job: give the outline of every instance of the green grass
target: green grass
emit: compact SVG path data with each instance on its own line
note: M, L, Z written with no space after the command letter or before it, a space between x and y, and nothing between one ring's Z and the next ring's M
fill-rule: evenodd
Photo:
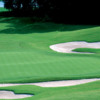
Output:
M46 88L35 86L28 85L20 86L6 87L0 88L2 90L8 90L12 91L11 90L15 92L15 93L19 93L22 94L20 93L24 94L22 93L27 94L33 94L34 96L28 98L20 99L17 100L99 100L100 96L100 81L96 81L98 82L94 82L86 84L74 86L66 87L62 87L50 88Z
M8 10L2 7L0 7L0 12L8 11Z
M96 53L100 54L100 49L96 49L88 48L79 48L72 50L74 51L81 52L85 52Z
M49 46L53 44L66 42L75 41L82 41L93 42L100 41L100 28L99 26L83 25L67 25L51 23L36 23L32 22L32 19L28 18L15 18L11 17L7 18L2 18L1 16L0 21L0 83L4 83L13 82L17 83L20 82L37 82L41 81L60 80L74 79L89 78L100 77L100 53L92 54L68 54L58 53L50 49ZM93 53L96 50L92 49ZM100 51L99 49L98 52Z
M96 42L100 41L100 26L92 25L68 25L51 23L39 22L40 23L33 22L33 19L27 18L16 18L10 17L6 18L0 17L0 83L14 83L36 82L42 81L59 80L76 79L89 78L93 78L100 77L100 49L93 49L83 48L75 49L75 51L84 52L93 52L96 54L70 54L58 53L50 49L49 46L53 44L68 42L75 41L79 41ZM0 90L10 90L15 92L16 93L21 93L34 94L34 96L30 98L18 99L19 100L73 100L99 100L100 96L100 81L99 81L91 83L82 85L80 85L67 87L51 88L44 88L36 86L22 86L4 87L0 88Z

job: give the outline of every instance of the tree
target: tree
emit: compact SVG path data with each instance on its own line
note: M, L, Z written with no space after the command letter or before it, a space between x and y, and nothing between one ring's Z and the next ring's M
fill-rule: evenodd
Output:
M51 19L59 21L67 21L65 22L71 21L73 22L83 18L84 20L85 16L89 20L91 16L95 15L98 16L99 12L99 3L97 2L92 1L90 2L85 1L81 0L82 1L74 0L4 0L5 4L5 8L10 9L12 9L14 11L18 11L18 13L21 11L23 11L25 15L29 15L29 11L33 13L30 13L31 16L35 16L36 15L42 18L43 17L47 16L47 18L49 17ZM98 11L98 13L94 13L97 11ZM84 19L83 17L84 15ZM95 6L97 7L94 7ZM39 9L36 9L37 8Z
M12 9L13 7L13 0L4 0L4 7L8 9Z
M4 0L5 6L5 8L15 10L20 10L29 11L35 8L36 6L36 0Z

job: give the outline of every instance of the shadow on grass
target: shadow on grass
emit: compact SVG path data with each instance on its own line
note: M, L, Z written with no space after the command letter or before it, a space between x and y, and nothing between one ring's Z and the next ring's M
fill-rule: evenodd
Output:
M71 31L84 29L96 27L96 25L80 25L68 24L70 25L66 24L59 24L51 22L44 22L43 19L40 18L40 19L36 17L0 17L0 34L22 34L37 33L42 33L53 32L57 31L61 32L66 31ZM3 28L2 23L4 24L5 23L6 28Z

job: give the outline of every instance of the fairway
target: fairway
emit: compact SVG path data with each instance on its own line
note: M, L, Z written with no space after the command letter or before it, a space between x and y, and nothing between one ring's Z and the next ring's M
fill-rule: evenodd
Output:
M0 0L0 100L100 100L100 30L99 13L94 11L99 10L99 2L91 2L71 1L61 0L63 1L55 0Z
M35 23L31 22L31 20L27 18L1 18L0 21L0 72L0 81L1 83L24 82L37 82L41 81L60 80L74 79L91 78L96 78L100 77L100 55L99 53L93 54L74 54L58 53L50 49L49 46L53 44L74 41L80 41L95 42L99 42L100 40L99 35L100 37L100 28L99 26L79 25L68 25L49 23Z

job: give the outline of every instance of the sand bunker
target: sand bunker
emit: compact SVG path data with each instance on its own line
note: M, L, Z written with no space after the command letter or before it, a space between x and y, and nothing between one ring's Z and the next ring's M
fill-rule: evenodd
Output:
M83 53L83 52L74 52L74 51L71 51L77 48L95 48L95 49L100 49L100 42L93 42L93 43L88 43L88 42L80 41L80 42L67 42L67 43L60 43L60 44L55 44L55 45L52 45L50 46L51 49L58 52L62 52L62 53ZM85 53L85 52L84 53Z
M15 84L0 84L0 87L15 86L20 85L34 85L44 87L57 87L66 86L70 86L82 84L95 81L100 80L100 78L96 78L92 79L88 79L74 80L69 80L57 81L45 82L33 83L29 83Z
M94 79L86 79L76 80L72 80L58 81L45 82L35 83L30 83L16 84L0 84L0 87L16 86L19 85L34 85L44 87L57 87L66 86L70 86L82 84L91 82L95 81L100 80L100 78L96 78ZM20 94L14 94L13 92L9 91L0 91L0 99L17 99L22 98L31 97L34 95Z
M23 98L32 97L33 95L20 94L14 94L14 92L10 91L0 91L0 99L18 99Z

